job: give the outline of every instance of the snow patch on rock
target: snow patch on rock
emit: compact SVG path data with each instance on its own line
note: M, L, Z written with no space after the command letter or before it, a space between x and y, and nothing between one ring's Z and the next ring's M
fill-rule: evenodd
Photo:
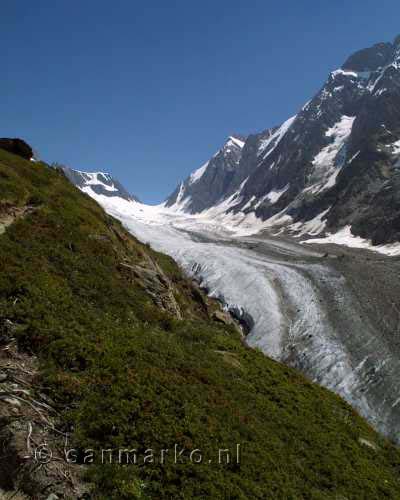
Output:
M197 182L204 174L209 164L208 160L206 163L191 174L189 178L189 184L191 185Z
M313 244L311 243L322 244L332 244L343 245L349 247L365 249L370 250L390 256L395 256L400 255L400 243L397 243L385 245L373 246L371 241L358 236L353 235L351 231L351 226L347 225L336 233L326 235L326 237L320 238L309 239L301 243Z
M297 117L297 114L287 120L271 135L266 139L261 142L259 148L259 156L261 156L264 161L273 151L288 131L294 122Z
M305 222L299 222L291 224L288 228L291 231L297 232L296 237L301 237L305 235L313 236L322 233L325 229L326 224L326 220L323 220L329 212L330 207L322 212L312 219Z
M289 184L280 190L271 190L264 198L269 200L271 204L275 204L280 198L288 189L289 188Z
M118 191L113 182L113 180L110 174L103 172L97 172L89 173L76 170L85 180L86 185L90 186L91 185L100 185L106 190L111 192L114 191Z
M313 161L314 170L309 180L310 185L307 189L314 193L318 193L334 186L338 175L345 162L346 152L346 142L351 132L355 117L343 115L337 123L326 131L326 137L331 138L332 142L323 148L315 157Z

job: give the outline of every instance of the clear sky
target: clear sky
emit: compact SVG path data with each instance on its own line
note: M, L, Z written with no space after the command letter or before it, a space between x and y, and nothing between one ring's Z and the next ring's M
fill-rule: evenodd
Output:
M248 134L278 124L294 114L320 87L330 71L338 67L354 51L380 41L391 41L400 31L400 0L269 1L265 0L177 0L140 1L132 0L13 0L2 3L0 23L1 61L0 95L2 99L0 136L25 138L47 162L57 161L82 170L111 172L132 192L148 203L158 202L173 190L179 180L206 161L231 133Z

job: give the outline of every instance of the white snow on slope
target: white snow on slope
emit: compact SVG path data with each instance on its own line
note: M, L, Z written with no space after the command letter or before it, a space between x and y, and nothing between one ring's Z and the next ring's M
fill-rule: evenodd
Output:
M295 237L301 237L307 235L314 236L320 234L325 228L326 224L326 220L323 219L329 211L331 207L322 212L312 219L308 221L304 222L299 222L291 224L288 229L296 232Z
M336 178L345 161L345 143L351 132L355 117L351 117L343 115L339 121L332 127L326 131L325 136L332 138L332 142L322 149L315 157L313 161L314 170L309 180L310 185L306 188L315 194L334 186L336 182Z
M393 150L393 154L398 155L400 155L400 140L397 141L392 144Z
M179 203L182 199L184 194L184 184L182 181L180 184L179 192L177 196L177 200L176 203L179 204Z
M288 189L289 188L289 184L280 190L273 190L268 193L265 197L265 199L267 199L272 203L270 204L275 204L280 198Z
M353 162L359 155L360 154L360 150L358 151L349 159L347 163L349 164Z
M191 200L191 196L186 196L185 183L181 182L179 186L179 191L175 202L169 209L174 211L177 213L185 213L185 211L186 207L190 204ZM163 203L158 206L162 207L165 207L165 202L163 202Z
M269 201L271 205L275 204L280 198L288 189L289 188L289 184L283 188L279 190L272 190L264 196L261 198L255 203L254 204L253 208L256 209L259 207L267 200ZM255 198L254 195L251 201L255 202ZM245 208L244 206L243 209Z
M114 185L112 178L110 174L101 172L96 172L90 173L79 171L75 171L82 175L85 179L86 185L100 185L106 190L112 192L118 190ZM111 185L105 184L103 178L107 181L111 183Z
M336 70L335 70L330 74L334 77L336 77L338 75L348 76L357 77L358 75L356 72L348 70L338 69Z
M95 199L108 211L110 206L115 210L130 214L144 224L156 225L172 224L178 228L185 230L209 232L218 234L222 237L241 237L255 235L261 231L268 231L277 236L287 229L299 238L307 235L314 236L325 230L325 221L323 219L330 209L325 210L310 221L294 223L292 217L287 214L287 208L264 221L251 212L247 214L240 212L234 213L228 211L240 202L240 191L248 179L245 179L237 192L219 204L199 214L190 215L184 212L184 206L167 208L164 203L154 206L145 205L138 202L128 201L118 197L108 197L96 194L89 186L82 188L83 192ZM329 234L325 237L309 239L300 243L319 243L324 244L332 243L357 248L361 248L392 256L400 255L400 243L377 246L373 246L370 241L352 235L349 225L335 234Z
M259 156L263 155L262 158L264 160L271 154L288 131L298 115L295 115L286 121L271 135L265 140L261 141L258 154ZM272 145L272 149L268 147Z
M358 72L350 70L344 70L340 68L336 70L331 73L332 76L335 77L339 75L348 76L356 78L359 78L363 80L367 80L369 79L371 75L371 71L358 71Z
M316 238L307 240L301 243L313 244L311 243L322 244L326 244L330 243L334 244L343 245L349 247L365 249L370 250L390 256L395 256L400 255L400 243L377 246L372 245L371 241L352 234L350 226L346 226L336 233L330 234L323 238Z
M374 77L369 83L367 87L367 91L368 90L376 95L380 95L380 90L384 92L388 89L379 89L376 93L375 91L378 86L380 82L386 75L387 70L394 68L397 70L400 66L398 61L396 59L399 56L395 55L395 59L395 60L387 65L382 67L382 68L374 73L373 72Z
M256 197L254 196L252 196L242 208L242 210L245 210L249 208L252 208L255 200L256 200Z
M228 145L230 141L231 142L235 145L242 149L244 147L245 143L245 142L235 137L231 136L229 138Z
M197 182L204 174L209 164L209 162L206 162L205 164L191 174L189 178L189 184L191 185Z

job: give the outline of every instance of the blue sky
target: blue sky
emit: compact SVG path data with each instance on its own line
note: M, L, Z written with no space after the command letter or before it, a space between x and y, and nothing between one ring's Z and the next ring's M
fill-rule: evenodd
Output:
M2 100L0 136L16 136L24 138L38 150L45 161L57 161L82 170L111 172L132 192L148 203L158 202L173 190L178 181L207 160L231 133L248 134L280 123L295 113L320 87L331 70L339 67L351 52L380 41L391 41L400 31L400 3L396 0L364 0L324 2L314 0L270 2L265 0L140 1L130 0L41 0L36 2L13 0L1 6L0 32L2 68L0 91Z

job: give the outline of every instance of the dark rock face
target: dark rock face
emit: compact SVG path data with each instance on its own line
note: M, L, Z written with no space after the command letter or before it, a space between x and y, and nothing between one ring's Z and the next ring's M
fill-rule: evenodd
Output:
M220 150L204 165L178 186L166 201L166 206L169 207L176 205L184 206L187 213L195 213L200 212L215 205L230 193L240 180L240 176L238 176L238 169L244 145L244 141L239 138L231 136Z
M33 151L31 147L23 140L18 138L0 138L0 149L3 149L13 154L20 156L25 159L29 160L33 158Z
M370 48L363 49L350 56L341 68L346 70L350 70L362 72L367 71L374 71L388 63L392 55L393 47L391 43L379 43Z
M321 227L314 235L327 231L333 232L349 224L353 234L371 239L374 244L400 242L400 36L392 43L379 43L370 48L361 50L350 56L341 68L332 72L318 94L300 110L297 115L280 126L248 137L242 146L222 162L218 160L228 144L207 164L199 180L190 176L167 201L167 206L174 206L189 213L196 213L224 202L228 212L245 214L252 212L260 219L285 220L284 224L287 231L296 233L317 217Z
M136 197L132 195L124 188L120 182L113 178L110 174L101 172L91 173L78 171L64 166L58 166L69 180L81 190L85 190L85 188L89 188L96 194L111 197L119 197L128 201L140 201Z

